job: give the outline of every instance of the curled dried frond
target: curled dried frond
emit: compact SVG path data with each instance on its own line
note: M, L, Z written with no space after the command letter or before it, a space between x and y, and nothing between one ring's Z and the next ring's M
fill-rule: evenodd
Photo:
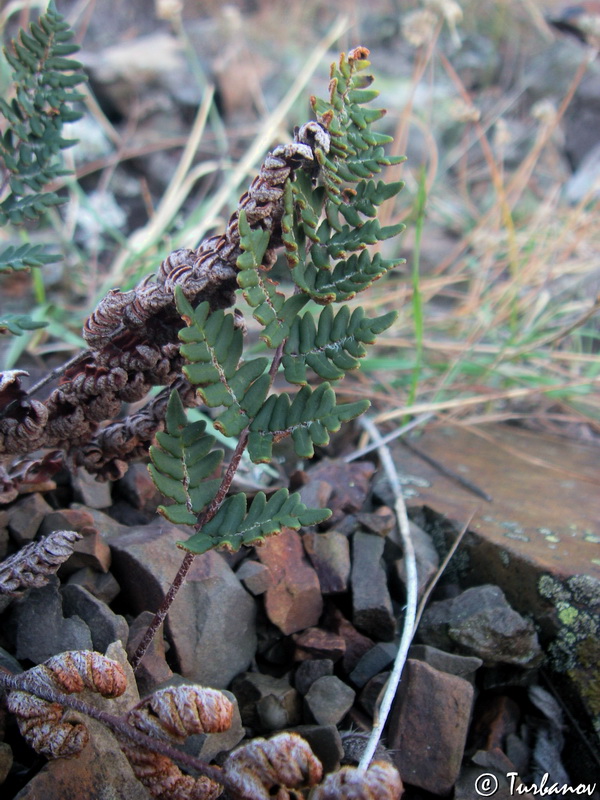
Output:
M204 776L194 777L183 774L170 758L134 745L122 743L121 748L128 760L137 778L148 790L151 796L160 800L216 800L222 793L223 787L219 784Z
M206 733L218 733L230 729L233 713L233 703L219 690L192 685L182 685L169 687L156 691L131 710L127 716L128 722L138 729L150 735L162 737L167 736L182 740L191 734Z
M289 800L300 796L292 790L304 787L311 787L316 785L322 777L322 766L306 741L295 733L281 733L268 740L256 739L234 751L229 757L224 768L228 783L242 800L270 800L275 797L279 800Z
M84 724L70 712L57 703L50 703L24 691L12 691L8 694L7 703L8 708L16 717L20 732L35 751L51 758L62 758L76 755L82 751L89 739L89 734Z
M0 564L0 594L11 594L23 589L33 587L40 587L46 584L48 580L69 557L73 552L75 543L82 538L82 534L74 531L55 531L41 540L30 543Z
M98 693L105 697L120 697L128 687L125 672L119 663L93 651L68 651L52 657L34 669L44 669L51 674L52 678L62 691L69 693L81 692L86 688Z
M397 769L391 764L385 761L372 762L366 772L350 766L342 767L338 772L328 775L324 782L313 790L310 796L310 800L399 800L403 792L403 785Z

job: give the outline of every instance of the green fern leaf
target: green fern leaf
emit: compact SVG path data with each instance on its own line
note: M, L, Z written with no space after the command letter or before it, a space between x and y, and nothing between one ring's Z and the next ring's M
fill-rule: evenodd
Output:
M283 293L277 291L277 284L266 277L262 262L269 240L269 232L260 229L254 230L250 228L245 211L241 209L239 217L240 243L243 253L237 258L238 274L238 283L248 304L254 309L253 315L264 328L261 336L271 348L276 348L285 340L289 331L289 322L308 301L308 296L297 295L287 299Z
M302 502L298 493L290 494L287 489L279 489L268 500L262 491L257 494L247 509L248 500L245 494L241 493L228 497L213 518L197 533L184 542L178 542L178 546L189 552L200 554L215 548L222 548L234 553L243 545L249 546L262 543L266 537L280 532L285 527L296 529L305 526L318 524L328 518L331 513L328 509L309 509Z
M265 463L271 461L273 444L287 436L291 435L296 453L300 458L311 458L314 454L314 445L322 446L329 442L329 434L338 431L342 424L362 414L369 406L369 400L363 400L337 405L334 391L328 383L323 383L314 390L304 384L291 401L287 393L269 397L250 425L248 445L248 454L254 463Z
M212 312L206 300L193 310L179 286L176 291L177 308L189 326L180 331L179 336L182 341L181 352L188 362L184 369L185 376L195 386L204 403L210 407L226 406L226 410L219 414L214 421L215 427L227 436L238 436L263 403L270 386L270 378L265 373L270 360L264 356L245 361L240 361L243 348L243 333L234 326L234 316L219 310Z
M4 314L0 316L0 334L4 334L8 332L14 335L21 335L27 331L44 327L49 323L33 319L28 315Z
M60 259L59 254L51 254L43 253L43 245L37 245L25 244L18 247L13 246L9 246L0 252L0 272L17 271L26 270L33 267L40 267L48 263L54 262Z
M159 506L158 511L173 523L195 525L200 512L214 499L221 482L220 478L210 478L220 466L224 455L222 450L213 450L216 438L206 434L206 424L202 422L189 423L178 392L173 390L169 398L165 420L165 430L156 434L157 444L150 448L151 463L148 468L153 481L159 491L173 501L173 505Z
M290 383L303 385L308 382L307 372L310 367L319 377L329 381L341 379L347 371L358 368L360 359L367 355L365 345L371 345L376 341L376 337L393 323L397 316L396 312L390 312L374 319L366 318L364 310L358 306L351 314L348 306L342 306L335 316L331 305L327 305L320 313L317 328L310 312L298 318L292 323L290 334L285 345L282 363L286 380Z

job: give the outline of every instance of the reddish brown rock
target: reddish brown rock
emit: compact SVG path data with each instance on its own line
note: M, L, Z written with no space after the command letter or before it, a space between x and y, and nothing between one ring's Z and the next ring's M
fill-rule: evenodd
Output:
M259 560L268 567L274 585L265 592L265 609L270 620L286 635L300 631L317 624L322 612L322 599L318 577L305 556L300 535L292 529L284 528L280 534L269 538L258 550Z
M306 471L308 482L300 491L304 503L309 504L309 500L314 493L312 486L314 482L323 482L332 487L325 505L333 512L328 524L334 525L349 514L353 514L361 510L370 489L370 480L375 470L375 466L369 462L356 462L346 463L340 460L331 460L325 459ZM320 490L321 496L325 493L322 486Z
M346 647L345 640L340 635L318 628L309 628L299 634L292 636L296 646L294 657L294 661L303 661L309 659L330 659L334 662L338 661L344 655Z
M357 631L350 621L346 619L340 611L336 608L332 607L327 614L327 622L328 626L343 638L346 644L346 648L342 663L343 668L346 673L350 673L355 667L363 655L371 649L374 645L373 640Z
M394 761L405 782L422 788L436 795L445 795L449 793L458 778L468 730L474 691L472 685L462 678L442 672L422 662L408 658L394 703L389 725L388 746L393 753Z
M312 531L307 531L302 537L305 550L318 576L323 595L345 592L347 590L351 566L350 559L349 542L346 536L334 530L323 533L319 533Z

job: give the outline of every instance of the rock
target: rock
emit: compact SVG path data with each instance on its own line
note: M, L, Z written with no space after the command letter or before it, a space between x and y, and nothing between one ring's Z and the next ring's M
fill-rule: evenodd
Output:
M327 613L326 617L329 628L330 627L343 638L346 644L346 648L342 663L343 668L346 673L350 673L364 654L374 646L373 640L357 631L350 621L348 621L338 609L333 608Z
M306 471L307 483L300 491L302 499L307 505L313 491L310 487L313 482L326 482L331 488L325 504L333 513L327 522L330 527L334 526L347 515L360 511L370 490L370 480L375 470L375 466L369 462L354 462L346 463L340 460L324 459L317 464L311 467Z
M250 559L245 559L236 571L237 578L252 595L257 596L265 593L273 584L270 571L266 565Z
M501 770L493 769L488 766L485 767L466 765L462 770L455 784L453 796L454 800L480 800L481 796L476 787L481 787L486 785L484 782L487 780L487 785L494 785L495 787L496 783L490 784L490 781L497 781L498 789L493 793L494 800L509 800L515 795L510 790L510 779L507 777L506 770Z
M417 644L411 646L407 657L424 662L441 671L462 677L473 683L475 671L480 668L483 663L482 659L474 656L463 656L446 652L434 647L427 645Z
M74 530L80 532L85 528L91 528L95 527L93 514L84 508L68 508L64 509L52 511L46 515L41 526L40 534L45 535L57 530Z
M501 663L529 667L536 666L542 660L542 652L532 623L525 619L510 607L501 589L497 586L485 585L468 589L454 598L432 603L423 615L419 629L419 637L424 643L449 649L457 648L464 652L481 658L487 666Z
M327 658L335 662L342 658L345 652L346 646L344 639L340 635L318 628L308 628L301 633L297 634L292 637L296 647L294 658L295 662L314 658Z
M394 638L396 623L387 586L386 572L382 563L384 540L377 536L358 532L353 535L352 550L352 571L351 575L352 589L353 621L357 628L370 636L387 641Z
M166 632L182 675L204 685L219 688L226 687L235 675L247 668L256 651L255 603L251 596L245 591L224 559L215 550L196 557L169 613L166 623ZM161 521L130 529L128 533L112 538L113 571L135 613L158 609L181 564L182 556L175 543L183 538L183 532L175 526Z
M393 755L394 762L405 782L424 789L436 795L446 795L451 791L458 777L465 745L474 693L472 685L464 679L441 672L426 664L408 658L392 710L389 724L388 745Z
M165 653L165 643L163 633L163 626L161 625L156 633L136 671L136 680L141 695L146 695L173 677L173 672L166 662ZM150 611L144 611L133 620L129 627L129 637L127 643L127 653L130 659L133 657L154 616Z
M53 575L46 586L30 590L13 605L11 619L16 628L16 656L18 660L28 660L38 665L53 655L69 650L89 650L93 649L90 629L83 620L76 616L64 618L58 578Z
M110 550L94 523L94 517L89 511L79 508L69 508L47 514L40 528L40 533L44 535L57 530L74 530L83 534L83 538L75 544L73 554L61 568L61 575L66 575L88 566L100 572L107 572L110 566L111 560Z
M312 718L321 725L338 725L353 705L355 697L355 692L337 677L332 675L319 678L312 684L304 698L305 707Z
M0 668L7 671L12 674L17 674L23 671L22 667L16 659L6 650L2 647L0 647Z
M13 755L12 750L9 744L5 742L0 742L0 786L4 783L10 771L13 764Z
M365 530L385 538L392 532L396 524L396 518L393 510L386 506L381 506L374 512L364 512L357 514L357 520Z
M387 668L394 660L398 651L397 645L393 643L378 643L363 655L350 674L350 679L355 686L361 688L373 677Z
M98 572L90 567L84 567L70 575L67 581L67 585L76 585L84 588L97 598L108 604L112 602L120 592L120 586L114 577L111 572L102 573Z
M327 725L305 724L291 729L291 731L298 734L308 742L313 752L321 762L324 774L328 774L338 769L344 753L341 737L336 725Z
M268 566L274 585L265 592L265 610L270 620L286 635L299 631L317 624L322 611L322 598L318 578L315 571L309 564L304 554L300 535L292 529L284 528L279 535L268 538L258 550L259 561Z
M310 687L318 678L333 674L333 660L326 658L318 658L313 660L309 660L301 662L296 671L294 677L294 685L301 695L305 695L308 691Z
M366 684L360 693L358 698L358 702L361 708L372 718L374 717L376 705L382 691L391 673L387 671L379 673L371 678Z
M298 724L300 716L300 704L298 692L290 684L286 678L277 678L264 674L247 672L238 676L232 683L232 690L238 701L243 724L259 731L270 731L283 727ZM283 726L279 725L280 720L285 720Z
M108 508L112 504L111 485L109 482L103 482L98 481L83 468L78 466L72 474L72 483L74 495L74 499L86 506L98 509Z
M129 633L129 627L124 617L116 614L102 601L95 597L87 589L73 584L62 586L63 612L67 618L74 617L82 619L88 626L91 632L93 649L103 654L110 644L118 640L126 646Z
M346 536L334 530L323 533L308 531L302 537L304 548L318 576L321 589L323 595L346 592L351 569L349 543Z
M19 547L33 541L46 515L52 512L52 508L38 492L25 496L8 509L7 525L12 538Z
M129 465L128 469L124 476L117 483L117 491L136 509L150 513L155 514L158 505L163 501L162 496L158 491L148 471L146 464L140 463L134 463Z
M436 573L440 562L439 555L434 545L432 537L413 522L409 522L411 537L415 553L415 557L417 569L418 592L420 598L429 582ZM396 561L394 564L398 578L404 588L406 587L406 571L404 558Z

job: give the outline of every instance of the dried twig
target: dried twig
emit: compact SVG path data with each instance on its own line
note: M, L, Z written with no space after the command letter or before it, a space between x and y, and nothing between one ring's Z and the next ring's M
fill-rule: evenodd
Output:
M359 765L359 769L367 770L380 739L395 696L413 636L417 608L418 584L415 553L411 537L408 519L397 471L388 448L381 443L379 432L373 422L367 418L361 418L360 423L378 445L378 453L395 497L394 506L404 549L404 556L406 568L406 606L402 632L398 651L388 683L366 747Z

